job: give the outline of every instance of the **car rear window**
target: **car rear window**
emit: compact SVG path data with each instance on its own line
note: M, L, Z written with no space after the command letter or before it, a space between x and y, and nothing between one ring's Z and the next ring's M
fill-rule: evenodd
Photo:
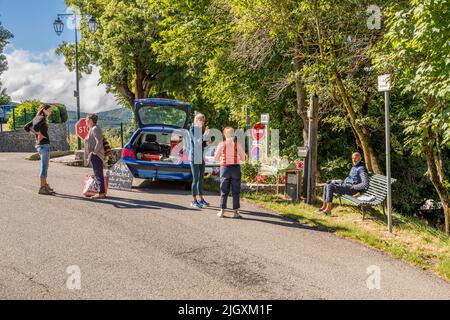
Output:
M150 125L154 124L167 125L178 127L183 127L185 123L187 115L185 111L174 107L166 106L153 105L151 106L143 107L139 109L139 115L142 125Z

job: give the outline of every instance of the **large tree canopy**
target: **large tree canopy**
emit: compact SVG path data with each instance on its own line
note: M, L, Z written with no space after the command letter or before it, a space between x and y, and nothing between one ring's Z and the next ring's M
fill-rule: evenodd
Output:
M83 17L81 24L82 36L79 44L80 56L80 70L88 73L92 71L92 66L98 66L100 70L100 82L106 85L109 91L115 94L123 104L131 106L134 99L145 98L149 96L175 96L183 92L188 82L185 78L185 72L176 65L160 63L152 47L152 43L158 40L161 29L160 23L160 13L151 1L139 0L118 0L114 1L106 0L66 0L66 4L78 7ZM66 64L72 71L75 67L75 49L73 44L64 43L56 50L60 54L64 54L66 58ZM98 20L98 28L94 33L90 33L85 23L91 15Z
M450 156L450 27L449 23L450 17L448 0L411 0L407 7L390 13L388 24L388 31L383 42L380 47L377 59L378 67L381 71L393 73L394 85L402 89L405 94L412 93L416 101L415 113L410 112L405 120L408 125L405 131L407 135L407 142L416 154L425 156L428 168L428 175L436 190L444 207L446 232L450 234L450 183L448 174L449 162L444 160Z

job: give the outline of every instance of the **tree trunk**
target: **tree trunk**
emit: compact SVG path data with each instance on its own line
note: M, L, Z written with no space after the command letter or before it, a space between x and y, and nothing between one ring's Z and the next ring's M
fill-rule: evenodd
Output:
M423 148L427 163L429 177L438 194L444 211L445 221L445 232L450 235L450 196L449 191L446 187L443 180L444 178L444 171L443 164L437 155L437 152L432 144L426 143ZM428 133L430 139L434 138L430 127L428 127Z
M363 150L365 163L366 163L367 169L371 172L382 174L375 151L373 149L370 138L370 134L364 126L359 126L356 124L357 116L341 78L339 74L335 70L334 75L334 80L338 89L338 93L342 99L345 108L348 114L351 126L359 141Z
M303 145L306 146L308 139L308 124L307 113L306 94L302 74L302 62L299 55L301 49L300 44L298 41L295 43L294 52L293 63L295 75L295 83L297 106L297 114L301 117L303 124Z

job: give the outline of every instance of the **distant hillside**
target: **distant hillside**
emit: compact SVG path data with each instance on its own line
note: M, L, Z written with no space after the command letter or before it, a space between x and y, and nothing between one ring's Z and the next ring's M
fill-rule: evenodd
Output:
M131 110L124 108L120 108L113 110L102 112L97 113L99 117L99 126L103 128L119 128L121 123L126 124L132 122L132 114ZM77 120L77 115L76 111L68 111L70 127L71 132L75 131L74 127ZM86 117L86 113L82 112L80 117Z

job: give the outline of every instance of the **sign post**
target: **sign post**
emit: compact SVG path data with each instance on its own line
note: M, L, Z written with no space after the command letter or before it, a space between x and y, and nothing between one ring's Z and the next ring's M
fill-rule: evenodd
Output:
M250 156L253 161L252 162L260 161L262 156L261 151L261 144L265 133L264 126L262 123L258 123L253 126L252 131L252 138L253 138L251 151L249 156Z
M391 172L390 149L390 121L389 117L390 109L390 95L389 95L391 88L391 78L390 74L387 74L378 76L378 92L384 92L385 98L385 121L386 159L387 190L387 201L388 223L388 231L392 234L392 209L391 186Z
M270 118L269 114L261 114L261 122L265 127L265 158L267 162L269 158L269 126Z

